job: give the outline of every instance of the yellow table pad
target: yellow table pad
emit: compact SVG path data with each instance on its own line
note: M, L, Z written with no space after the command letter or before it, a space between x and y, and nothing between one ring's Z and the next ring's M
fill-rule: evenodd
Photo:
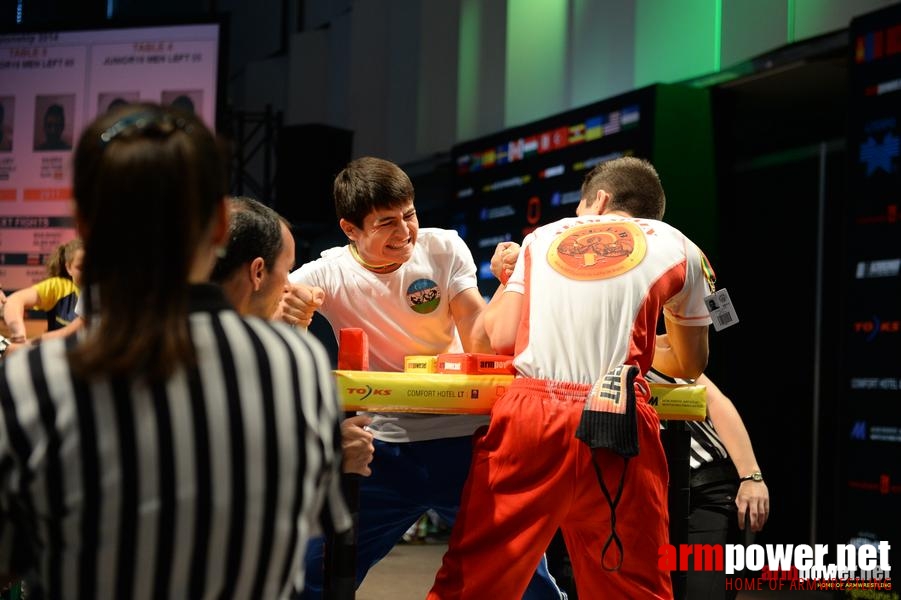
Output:
M475 375L335 370L338 393L344 409L348 411L401 412L448 414L489 414L494 401L501 396L513 381L513 375ZM706 388L700 385L660 384L650 383L652 396L649 402L663 420L704 420L706 413Z

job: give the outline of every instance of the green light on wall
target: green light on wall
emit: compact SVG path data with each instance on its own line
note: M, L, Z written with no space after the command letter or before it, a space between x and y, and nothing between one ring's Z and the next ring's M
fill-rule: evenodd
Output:
M722 25L722 0L681 0L677 2L662 0L647 0L636 3L636 25L634 49L635 61L635 88L655 83L679 81L707 74L720 68Z
M528 122L559 111L567 107L567 31L568 0L507 0L507 48L505 110L505 120L507 126Z
M787 22L786 39L789 44L795 42L795 21L796 9L794 0L787 0Z
M714 45L713 56L714 66L713 70L717 71L721 70L722 48L722 29L723 11L722 0L714 0L715 5L714 26L714 38L713 36Z
M462 0L461 5L459 38L457 105L457 139L468 139L476 136L478 131L478 113L480 68L479 70L481 11L481 0Z

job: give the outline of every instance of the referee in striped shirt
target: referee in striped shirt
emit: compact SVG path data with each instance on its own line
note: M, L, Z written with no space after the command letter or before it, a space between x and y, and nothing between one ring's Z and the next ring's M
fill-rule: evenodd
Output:
M238 316L217 287L205 283L227 233L225 164L212 134L197 117L154 105L132 105L103 116L85 129L74 156L74 190L78 228L85 243L84 280L93 292L86 308L93 322L75 338L55 339L9 357L0 367L0 573L26 579L30 598L287 598L303 583L302 560L306 543L325 506L339 530L351 525L339 488L340 446L339 411L327 354L317 341L282 324Z

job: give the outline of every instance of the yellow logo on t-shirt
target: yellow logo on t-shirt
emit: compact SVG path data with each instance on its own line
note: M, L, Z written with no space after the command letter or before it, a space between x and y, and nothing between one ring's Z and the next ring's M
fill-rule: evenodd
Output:
M646 254L647 248L645 235L638 225L629 221L618 221L614 222L594 222L577 225L560 233L550 246L547 256L548 262L554 270L571 279L590 280L610 278L629 271L640 263Z

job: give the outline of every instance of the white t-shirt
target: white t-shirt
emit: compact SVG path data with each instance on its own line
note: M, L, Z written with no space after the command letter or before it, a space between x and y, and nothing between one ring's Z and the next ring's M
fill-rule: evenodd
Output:
M331 324L336 338L341 328L361 328L367 333L369 348L369 364L372 371L403 372L405 355L436 355L442 353L463 351L450 309L450 300L460 292L477 286L476 269L471 253L456 231L433 228L421 228L411 258L393 273L378 274L362 267L352 256L347 245L324 250L320 258L304 265L289 275L291 282L321 287L327 293L319 311ZM419 441L470 435L480 426L487 424L488 416L393 413L376 413L370 426L376 439L393 442Z
M696 245L675 228L661 221L595 215L562 219L536 229L526 237L513 272L506 286L506 292L524 293L528 299L523 306L526 316L517 335L514 364L520 376L587 384L591 384L619 364L636 364L644 374L649 369L653 358L657 322L662 309L676 323L703 326L712 323L703 299L710 291L702 264L702 254Z

